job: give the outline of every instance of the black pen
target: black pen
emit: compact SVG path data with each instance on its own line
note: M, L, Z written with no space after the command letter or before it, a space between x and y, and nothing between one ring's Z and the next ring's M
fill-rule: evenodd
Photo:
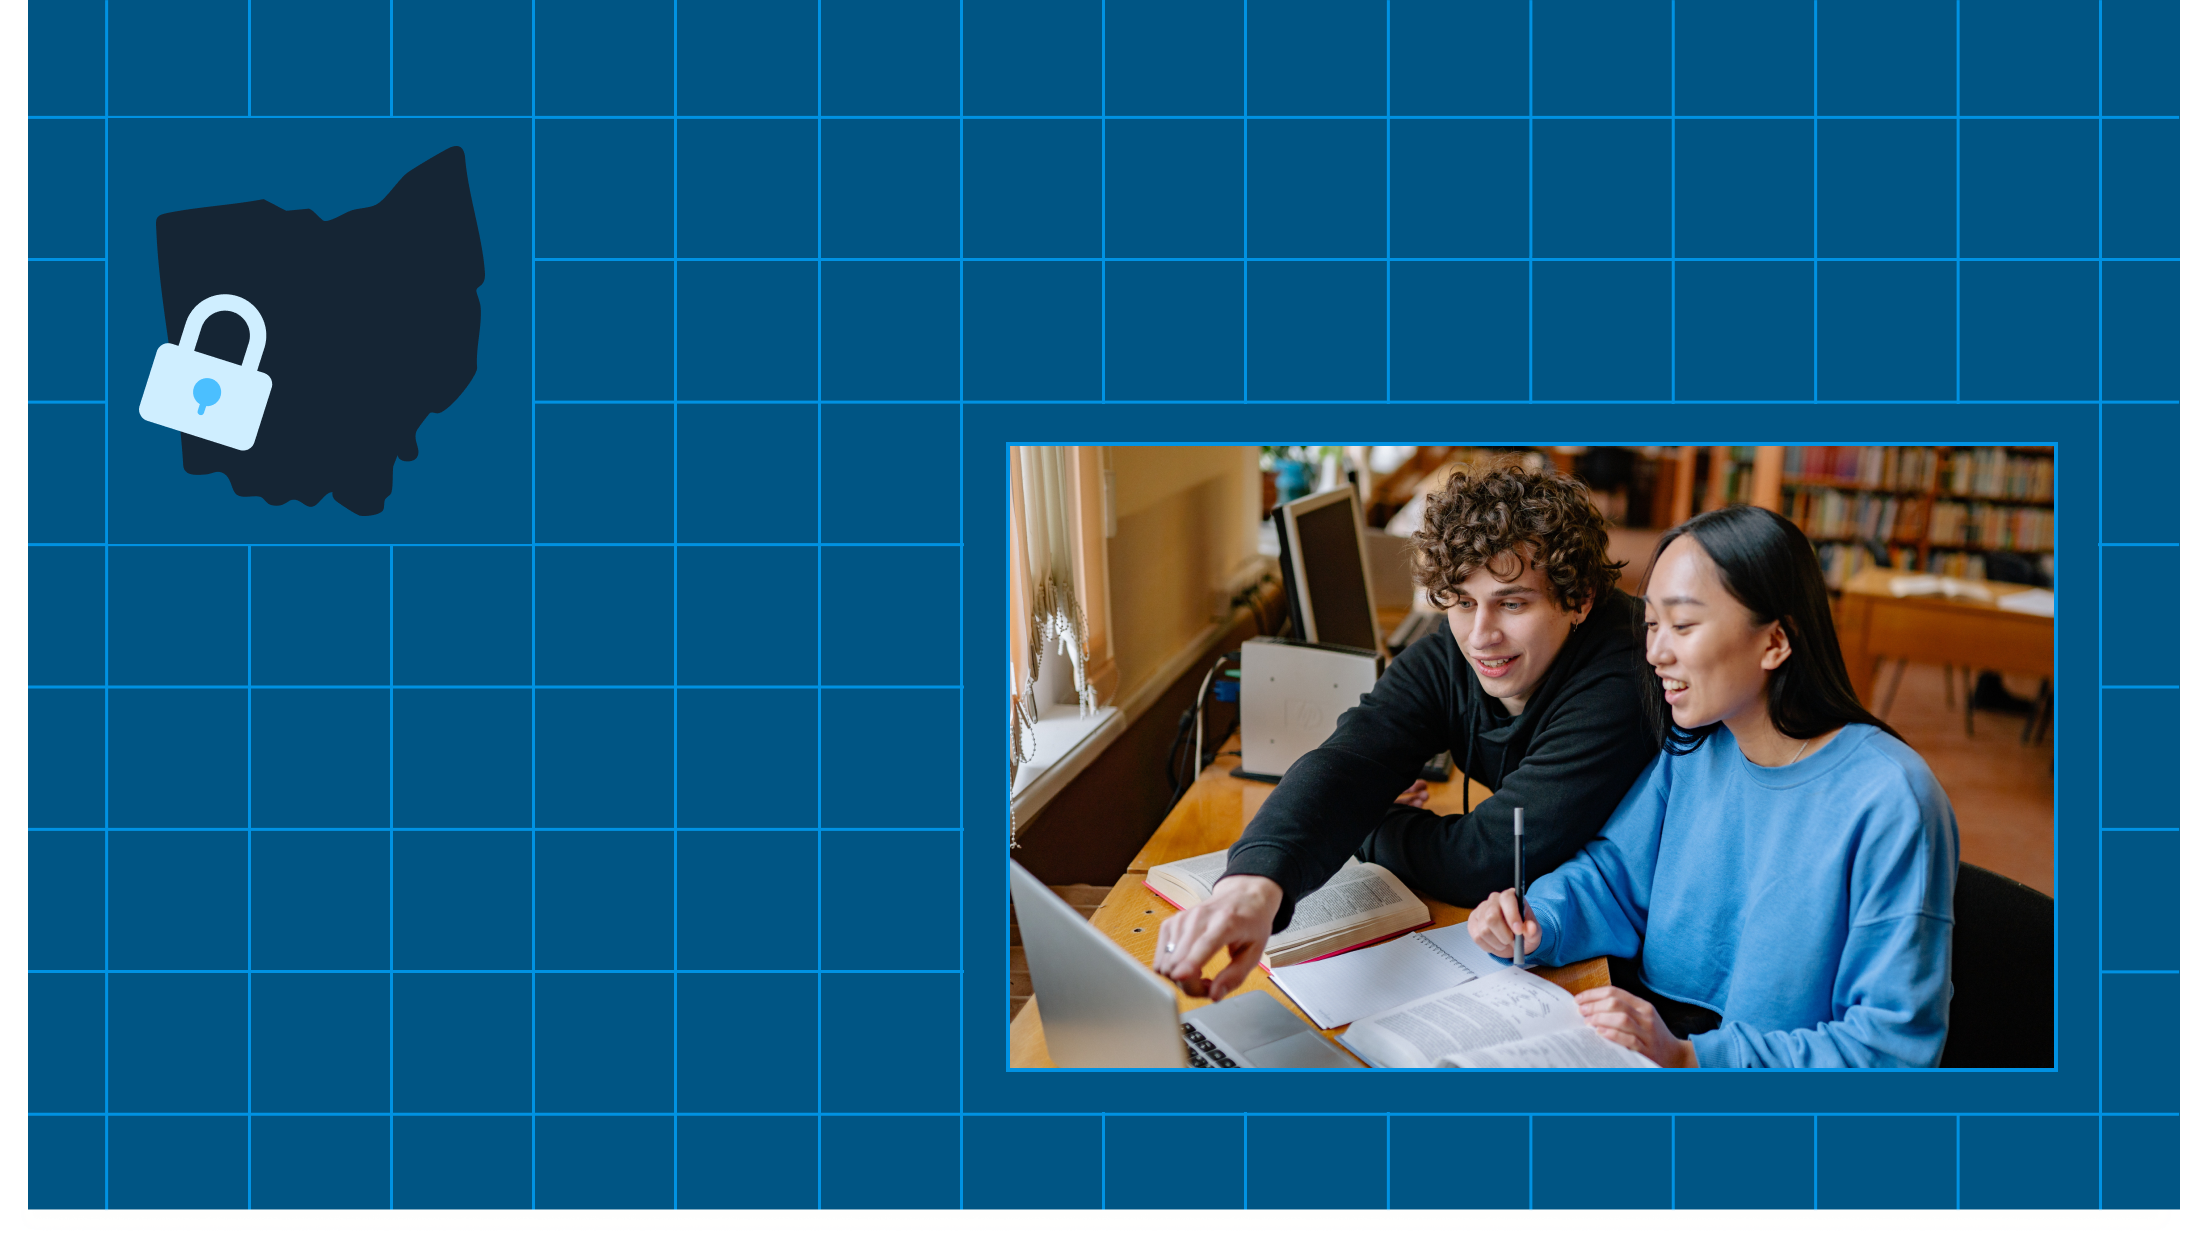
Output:
M1522 929L1526 924L1527 911L1525 902L1523 808L1518 805L1514 810L1514 871L1518 910L1522 919L1514 934L1512 964L1517 969L1523 968L1525 963Z

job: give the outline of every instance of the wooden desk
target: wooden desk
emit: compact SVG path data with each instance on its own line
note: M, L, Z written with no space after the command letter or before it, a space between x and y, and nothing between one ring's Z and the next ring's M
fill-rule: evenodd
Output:
M1236 734L1213 765L1202 773L1111 890L1092 918L1093 924L1145 965L1153 966L1158 926L1177 911L1143 886L1148 867L1229 847L1274 787L1230 776L1229 770L1239 763ZM1054 1067L1048 1052L1036 1000L1031 999L1011 1024L1011 1067ZM1599 958L1557 968L1529 970L1572 992L1611 984L1605 959ZM1473 786L1476 803L1488 797L1489 791L1456 772L1453 782L1430 784L1429 809L1443 814L1462 811L1462 785ZM1263 989L1306 1021L1308 1017L1258 968L1250 973L1243 990ZM1466 921L1470 909L1426 899L1434 927ZM1208 1004L1208 999L1191 997L1174 986L1181 1013ZM1226 965L1227 957L1221 952L1204 969L1212 974ZM1343 1028L1320 1031L1333 1039Z
M1885 658L2051 678L2053 665L2053 618L2001 609L1988 603L1937 596L1894 597L1889 590L1890 579L1907 574L1874 567L1846 580L1837 630L1850 677L1867 703L1876 663ZM2033 589L2019 584L1986 581L1985 586L1996 596Z

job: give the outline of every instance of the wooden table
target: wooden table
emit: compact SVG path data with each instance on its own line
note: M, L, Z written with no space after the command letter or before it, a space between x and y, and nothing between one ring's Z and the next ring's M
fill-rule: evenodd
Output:
M1149 867L1230 847L1275 786L1232 777L1228 771L1239 763L1237 734L1213 764L1201 774L1116 883L1092 918L1093 924L1147 966L1153 966L1158 926L1178 911L1146 889L1143 882ZM1030 1000L1011 1025L1011 1067L1052 1067L1035 999ZM1605 959L1598 958L1556 968L1530 968L1532 972L1572 992L1611 984ZM1474 803L1481 803L1491 792L1455 771L1454 781L1430 784L1429 809L1441 813L1462 812L1462 786L1473 787ZM1308 1017L1257 967L1247 978L1243 990L1262 989L1307 1021ZM1434 927L1466 921L1470 909L1426 898ZM1191 997L1174 986L1181 1013L1208 1004L1208 999ZM1226 956L1219 952L1203 970L1210 975L1226 965ZM1342 1030L1320 1030L1328 1040Z
M2053 668L2053 618L2008 610L1973 600L1935 596L1894 597L1889 589L1892 579L1909 574L1873 567L1846 579L1837 629L1847 669L1861 696L1868 697L1876 664L1883 659L1900 659L2013 674L2051 678ZM2015 583L1984 582L1994 597L2034 589Z

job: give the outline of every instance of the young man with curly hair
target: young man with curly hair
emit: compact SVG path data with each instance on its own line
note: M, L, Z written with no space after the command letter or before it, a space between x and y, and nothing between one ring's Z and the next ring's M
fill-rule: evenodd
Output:
M1574 855L1600 828L1658 749L1641 678L1636 602L1616 587L1619 564L1608 559L1606 525L1582 484L1569 476L1499 463L1462 469L1426 500L1424 523L1412 542L1416 578L1445 620L1396 657L1370 694L1340 718L1331 737L1291 767L1232 849L1226 874L1209 900L1162 922L1154 968L1194 994L1221 998L1244 982L1272 933L1289 924L1294 904L1355 854L1389 868L1417 893L1470 907L1513 881L1513 809L1525 808L1528 874L1547 874ZM1414 779L1422 761L1445 749L1494 795L1459 816L1429 813ZM1211 979L1200 971L1219 950L1230 950L1231 963Z

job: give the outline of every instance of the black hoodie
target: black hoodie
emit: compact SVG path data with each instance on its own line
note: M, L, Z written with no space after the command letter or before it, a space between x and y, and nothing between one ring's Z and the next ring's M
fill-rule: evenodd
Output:
M1637 636L1638 602L1617 590L1577 628L1520 714L1512 716L1483 690L1444 621L1398 656L1359 706L1342 714L1331 737L1292 766L1231 850L1226 873L1271 877L1285 892L1272 931L1285 929L1297 898L1323 884L1353 854L1383 865L1419 894L1469 908L1513 882L1513 808L1524 807L1527 877L1534 880L1567 860L1598 831L1657 749L1640 684L1646 672ZM1448 748L1464 771L1496 792L1464 815L1444 816L1393 801L1415 778L1423 761Z

